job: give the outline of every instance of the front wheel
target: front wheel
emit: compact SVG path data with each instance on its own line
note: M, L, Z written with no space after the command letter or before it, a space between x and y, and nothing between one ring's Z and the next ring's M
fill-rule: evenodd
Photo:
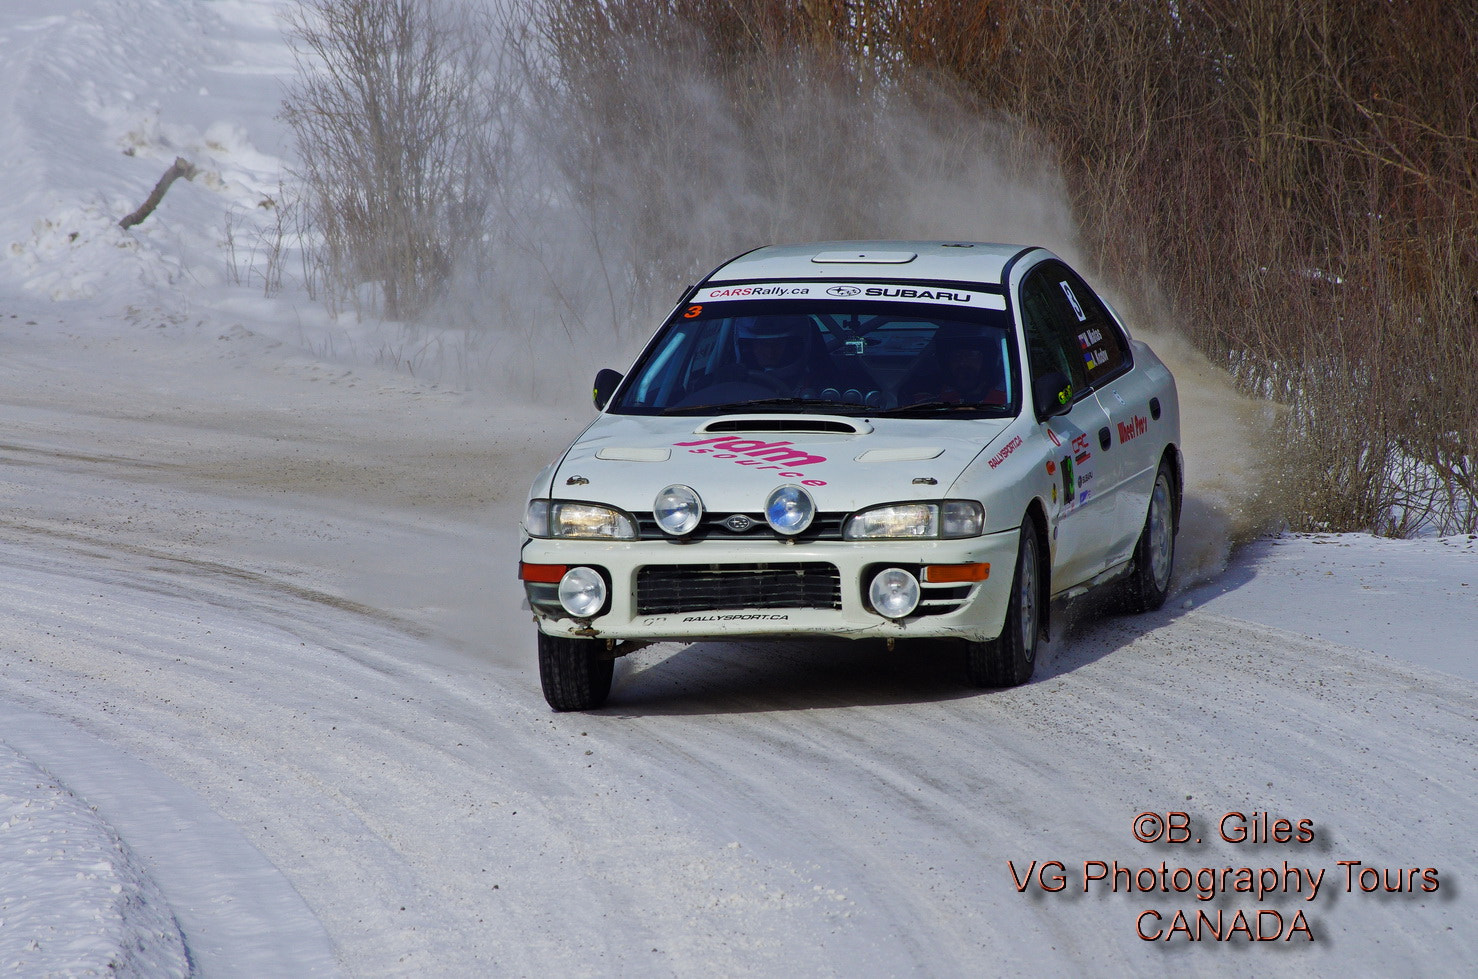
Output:
M1173 492L1173 477L1168 463L1162 461L1155 481L1143 530L1135 548L1133 560L1134 567L1124 585L1123 602L1126 612L1137 613L1153 611L1162 607L1168 596L1174 557L1175 530Z
M977 687L1008 687L1026 683L1033 675L1040 628L1040 549L1034 518L1024 518L1007 613L1000 636L991 641L966 643L966 672L970 684Z
M603 655L602 643L595 640L550 636L540 631L538 635L538 657L542 690L549 705L556 711L574 711L598 708L605 703L611 687L614 669L614 660Z

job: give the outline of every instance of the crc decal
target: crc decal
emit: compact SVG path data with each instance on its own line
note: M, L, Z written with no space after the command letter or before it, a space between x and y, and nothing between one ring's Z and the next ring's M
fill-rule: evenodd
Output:
M1018 448L1024 443L1020 436L1016 436L1009 442L994 456L988 462L990 469L995 469L1009 457Z
M1134 415L1130 423L1118 422L1117 426L1119 443L1123 444L1147 432L1148 419L1142 416Z
M690 453L707 455L757 469L777 471L782 477L796 479L808 486L825 486L826 481L806 478L800 468L819 465L827 461L826 457L798 450L790 441L767 442L734 436L720 436L696 441L673 443L677 446L688 448Z
M1087 433L1080 433L1072 439L1072 446L1075 461L1080 465L1085 463L1090 460L1092 456L1089 447L1089 439Z

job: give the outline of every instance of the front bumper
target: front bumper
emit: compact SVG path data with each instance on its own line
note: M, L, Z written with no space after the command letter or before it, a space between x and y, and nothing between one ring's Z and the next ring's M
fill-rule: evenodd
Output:
M587 619L573 619L558 605L553 586L525 582L529 602L541 630L549 635L647 641L766 636L861 638L942 637L987 640L998 636L1004 623L1019 541L1018 529L961 540L925 541L822 541L788 544L773 540L679 544L668 541L609 542L529 539L520 556L525 565L589 566L602 571L609 587L609 600L603 612ZM892 621L869 609L866 591L873 575L884 568L900 567L916 573L923 566L989 564L988 576L979 582L923 584L921 606L907 618ZM695 608L693 593L686 593L673 609L654 596L654 578L668 585L701 578L706 583L740 580L739 588L718 587L714 608ZM835 588L829 591L818 577L824 568L835 568ZM809 607L770 607L794 594ZM766 597L753 604L743 605L746 587Z

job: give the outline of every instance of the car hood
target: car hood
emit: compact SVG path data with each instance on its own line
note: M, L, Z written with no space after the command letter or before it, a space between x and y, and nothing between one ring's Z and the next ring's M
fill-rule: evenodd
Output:
M765 414L694 417L602 415L575 442L553 470L547 491L550 497L608 503L630 511L650 511L658 490L677 482L693 488L712 512L759 512L768 493L779 484L805 485L821 511L850 511L873 503L943 497L963 470L1008 427L1010 419L869 419L835 416Z

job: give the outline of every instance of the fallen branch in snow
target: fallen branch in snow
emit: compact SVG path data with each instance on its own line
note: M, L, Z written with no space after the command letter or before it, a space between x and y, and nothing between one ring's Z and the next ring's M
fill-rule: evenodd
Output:
M143 222L158 205L171 185L179 176L191 181L198 171L194 165L182 157L177 157L174 162L161 177L144 203L135 211L120 220L119 227L126 229Z

